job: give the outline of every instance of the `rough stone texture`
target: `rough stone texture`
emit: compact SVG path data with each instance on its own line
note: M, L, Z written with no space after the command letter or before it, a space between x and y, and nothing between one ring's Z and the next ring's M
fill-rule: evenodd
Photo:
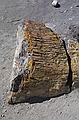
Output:
M69 33L71 38L77 40L79 43L79 25L70 25L69 28Z
M64 93L68 93L70 91L69 86L66 86L66 82L67 83L69 79L67 79L69 76L69 68L67 52L64 47L64 46L63 42L59 39L58 35L48 28L43 24L30 21L26 21L24 25L20 25L18 28L17 36L18 38L18 43L16 49L13 63L12 78L10 82L10 88L11 86L10 92L8 96L8 103L14 103L26 101L28 98L36 96L38 97L42 97L46 98L47 97L51 97L59 95Z
M68 52L71 59L71 67L73 74L73 78L72 78L75 84L74 86L79 86L79 43L77 41L69 40L68 41Z

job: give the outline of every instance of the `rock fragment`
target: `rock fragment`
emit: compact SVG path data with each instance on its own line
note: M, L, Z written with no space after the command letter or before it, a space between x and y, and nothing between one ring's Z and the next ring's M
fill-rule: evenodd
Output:
M52 5L55 7L60 7L60 6L57 0L53 0Z
M8 111L5 109L2 111L3 114Z
M75 7L79 7L79 4L78 4L76 5L75 6Z
M58 2L57 0L53 0L52 4L55 8L57 6Z
M8 95L8 103L16 103L25 101L32 97L42 97L44 98L56 96L64 93L68 93L70 91L69 86L66 86L67 80L68 82L69 70L68 59L67 52L63 43L59 38L59 36L50 29L45 26L44 24L36 22L30 21L26 21L25 24L18 26L18 30L17 34L18 42L15 52L13 63L12 74L12 78L10 82L10 92Z
M1 116L2 118L6 116L4 115L3 113Z

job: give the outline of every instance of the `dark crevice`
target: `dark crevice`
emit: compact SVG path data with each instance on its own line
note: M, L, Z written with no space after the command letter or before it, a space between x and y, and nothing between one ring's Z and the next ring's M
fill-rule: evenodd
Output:
M71 63L71 59L67 51L65 41L63 40L62 39L66 53L68 59L69 71L68 77L67 80L66 86L69 86L70 90L71 93L72 87L72 74Z

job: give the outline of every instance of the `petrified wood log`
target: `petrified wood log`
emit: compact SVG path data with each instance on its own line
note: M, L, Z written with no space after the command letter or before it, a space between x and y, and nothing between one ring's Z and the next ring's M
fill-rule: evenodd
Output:
M69 86L66 86L67 81L68 83L69 72L69 68L67 52L64 47L64 46L63 42L59 39L58 35L51 30L52 29L47 28L44 24L30 21L26 21L24 25L22 25L18 26L18 30L17 34L18 42L15 53L13 63L12 78L10 82L10 92L8 98L8 102L10 103L14 103L26 101L28 98L36 96L39 97L51 97L59 95L64 93L68 93L70 91Z

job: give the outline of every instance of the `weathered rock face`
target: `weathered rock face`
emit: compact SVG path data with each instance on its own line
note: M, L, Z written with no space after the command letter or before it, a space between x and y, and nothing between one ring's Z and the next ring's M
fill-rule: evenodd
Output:
M78 86L79 88L79 43L77 41L69 40L68 43L68 53L71 59L71 67L73 74L72 80L74 81L74 86L77 87Z
M57 34L52 31L43 24L30 21L26 21L25 24L26 25L21 25L18 27L18 31L17 35L18 39L18 44L15 53L13 64L12 76L11 83L11 90L9 96L8 102L11 103L23 102L24 101L31 97L37 96L40 97L51 97L59 95L64 93L68 93L70 89L69 88L66 84L68 80L67 79L69 75L69 72L68 57L62 41L59 38Z

